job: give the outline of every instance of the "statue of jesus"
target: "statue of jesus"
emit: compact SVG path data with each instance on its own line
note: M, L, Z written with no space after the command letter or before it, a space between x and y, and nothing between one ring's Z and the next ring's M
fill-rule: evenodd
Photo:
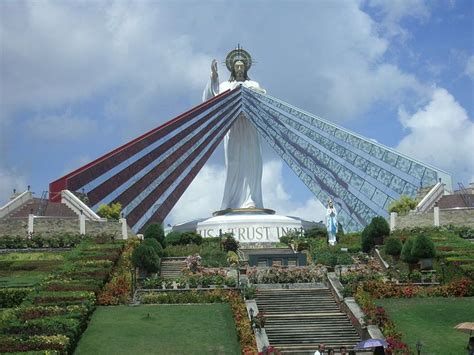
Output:
M262 175L262 160L259 136L255 127L242 113L236 120L224 138L226 173L226 178L221 210L232 208L263 208L261 185ZM252 64L252 59L248 52L239 47L227 54L226 65L231 73L229 80L219 84L217 61L213 60L211 66L211 77L203 93L203 102L227 90L231 90L240 85L260 92L265 93L258 83L249 79L248 72Z

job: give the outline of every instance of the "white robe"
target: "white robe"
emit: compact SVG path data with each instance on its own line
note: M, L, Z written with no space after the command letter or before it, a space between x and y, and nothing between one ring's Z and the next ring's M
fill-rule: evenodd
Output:
M263 204L261 187L262 173L262 156L259 136L257 130L250 121L243 114L238 117L225 137L224 140L226 171L226 178L224 192L221 209L236 208L263 208ZM233 82L225 81L219 85L218 80L209 82L203 94L203 101L207 100L218 94L230 89L231 90L240 85L261 92L266 93L257 82L249 80L243 82L231 81Z
M331 245L335 245L336 243L336 235L338 231L337 212L335 207L334 206L331 208L328 206L326 214L326 226L328 234L329 244Z

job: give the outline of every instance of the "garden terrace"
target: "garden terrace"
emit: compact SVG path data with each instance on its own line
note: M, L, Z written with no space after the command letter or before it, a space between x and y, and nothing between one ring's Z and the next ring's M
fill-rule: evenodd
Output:
M398 230L391 234L405 241L408 237L423 234L427 235L434 243L436 250L436 257L434 267L437 273L438 277L444 278L443 282L448 282L461 277L468 277L474 280L474 244L461 237L470 235L474 232L465 228L444 227L438 228L418 228L403 230ZM406 272L406 265L400 262L395 265ZM387 261L391 260L383 254Z
M59 254L63 258L46 271L41 281L35 284L35 289L31 288L20 298L21 304L17 307L3 310L0 341L0 352L17 352L47 350L55 350L61 352L72 352L79 338L86 326L88 318L95 308L96 297L107 280L123 248L123 242L113 241L107 235L94 239L86 238L77 247L70 251L61 253L43 252L42 258L55 260ZM2 300L11 299L11 295L0 294L4 296ZM9 254L1 256L7 259ZM17 304L8 304L9 308ZM3 290L16 290L11 288Z

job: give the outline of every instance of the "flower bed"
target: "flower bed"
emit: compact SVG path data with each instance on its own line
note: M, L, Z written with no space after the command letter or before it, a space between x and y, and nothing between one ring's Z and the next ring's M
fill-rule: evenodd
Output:
M326 268L322 267L305 267L295 268L279 267L275 266L267 269L250 268L247 273L250 283L255 284L265 284L288 283L306 283L321 282L323 279L325 274Z
M242 352L244 354L257 354L255 337L247 313L245 303L241 295L235 291L217 289L210 291L199 291L163 293L151 293L142 295L140 299L141 303L149 304L156 303L162 304L165 303L213 303L228 302L231 307L233 316L238 334Z
M377 325L381 330L385 337L389 345L386 354L410 354L408 347L401 339L402 337L401 333L397 331L393 322L388 317L384 308L379 306L376 306L370 294L361 287L358 287L354 297L365 314L367 323Z
M130 270L132 270L131 256L134 249L141 242L137 239L129 239L127 242L115 269L113 270L111 279L104 287L98 296L98 304L103 305L113 305L129 303L131 301L132 283L132 278Z
M363 282L360 287L374 298L400 298L423 297L467 297L474 296L474 281L466 278L457 280L445 285L429 286L425 287L412 285L401 285L391 282L385 282L381 280L371 280Z

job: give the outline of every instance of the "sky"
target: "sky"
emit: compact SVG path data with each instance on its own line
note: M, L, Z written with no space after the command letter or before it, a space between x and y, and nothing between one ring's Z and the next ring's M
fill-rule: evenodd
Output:
M453 185L461 182L467 185L474 180L474 2L469 0L409 0L183 1L0 1L0 206L7 201L13 189L23 192L28 184L38 197L56 179L199 104L210 72L212 58L218 59L220 80L227 80L229 75L223 63L228 52L239 44L250 52L256 62L248 74L271 95L448 172L453 176ZM324 208L269 146L263 143L264 170L263 179L263 205L280 213L318 221L322 219ZM220 207L224 182L224 156L220 145L165 221L171 224L209 215Z

